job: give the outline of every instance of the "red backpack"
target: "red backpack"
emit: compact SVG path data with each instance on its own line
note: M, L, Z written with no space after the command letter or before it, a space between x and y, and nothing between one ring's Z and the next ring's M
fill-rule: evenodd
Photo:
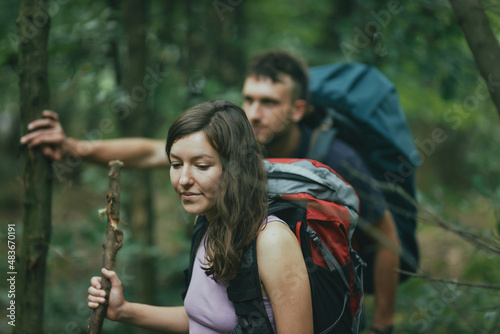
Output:
M265 164L268 176L269 215L274 215L286 222L299 240L308 271L312 298L314 329L314 333L359 333L360 327L363 293L362 274L363 262L351 246L351 238L358 215L359 201L354 189L329 167L316 161L303 159L266 159ZM232 333L273 333L264 305L257 265L256 247L255 242L248 247L236 277L231 281L227 290L229 299L233 302L239 322ZM190 265L186 277L188 286L197 249L206 231L208 223L204 218L198 220L194 231Z

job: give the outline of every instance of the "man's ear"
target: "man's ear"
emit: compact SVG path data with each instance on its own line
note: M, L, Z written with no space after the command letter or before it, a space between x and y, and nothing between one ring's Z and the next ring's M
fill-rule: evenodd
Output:
M292 120L295 122L299 122L304 116L307 110L307 102L302 99L298 99L293 102L292 111Z

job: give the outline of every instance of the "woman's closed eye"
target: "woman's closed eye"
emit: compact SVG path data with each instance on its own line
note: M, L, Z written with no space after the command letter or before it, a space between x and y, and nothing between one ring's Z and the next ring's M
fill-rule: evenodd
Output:
M211 166L212 165L203 164L199 164L197 165L196 165L198 169L202 170L203 171L208 170Z

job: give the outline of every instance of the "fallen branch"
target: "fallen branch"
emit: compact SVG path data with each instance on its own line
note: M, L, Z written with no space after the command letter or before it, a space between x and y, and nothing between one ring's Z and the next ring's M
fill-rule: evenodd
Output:
M447 222L443 219L434 214L428 210L421 208L421 213L419 216L421 219L421 221L427 221L432 223L440 227L444 230L451 232L478 248L487 251L500 255L500 243L493 237L485 237L480 235L476 232L472 232L468 231L462 227L453 225Z
M350 169L352 174L356 177L380 189L395 192L402 196L406 200L414 205L417 209L419 213L418 217L420 222L425 223L430 223L443 229L443 230L451 232L458 236L465 241L480 249L500 255L500 242L494 237L487 237L479 235L477 232L472 232L458 225L455 225L445 220L418 203L417 201L404 191L401 187L394 184L379 181L371 177L358 172L350 165L346 162L345 167ZM389 209L402 215L408 216L408 212L406 212L400 208L394 206L390 206Z
M419 274L407 271L401 270L395 270L398 272L415 278L419 278L434 282L449 284L460 286L478 288L500 290L500 285L496 285L483 283L469 282L462 282L450 279L434 278L424 274Z
M122 246L123 240L123 233L118 229L120 200L120 192L119 181L120 171L123 166L122 162L118 160L114 160L109 163L110 168L109 175L109 192L107 196L107 207L106 211L108 219L105 240L103 244L103 267L109 270L115 270L115 265L116 255L118 251ZM106 293L106 303L100 304L98 308L94 310L89 322L88 331L89 334L100 334L104 319L106 315L109 302L109 297L111 286L110 280L102 276L101 281L102 288Z

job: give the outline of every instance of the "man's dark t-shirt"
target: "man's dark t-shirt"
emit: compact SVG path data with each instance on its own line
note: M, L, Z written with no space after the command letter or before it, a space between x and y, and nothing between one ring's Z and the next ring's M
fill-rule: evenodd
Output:
M336 138L331 145L327 159L322 162L330 167L339 174L342 178L353 186L357 193L360 200L360 210L359 215L360 223L367 223L372 224L376 222L381 218L387 207L385 198L381 191L368 182L372 175L365 164L361 156L349 145L341 139ZM309 147L312 134L312 129L301 123L301 137L300 144L289 158L307 158Z

